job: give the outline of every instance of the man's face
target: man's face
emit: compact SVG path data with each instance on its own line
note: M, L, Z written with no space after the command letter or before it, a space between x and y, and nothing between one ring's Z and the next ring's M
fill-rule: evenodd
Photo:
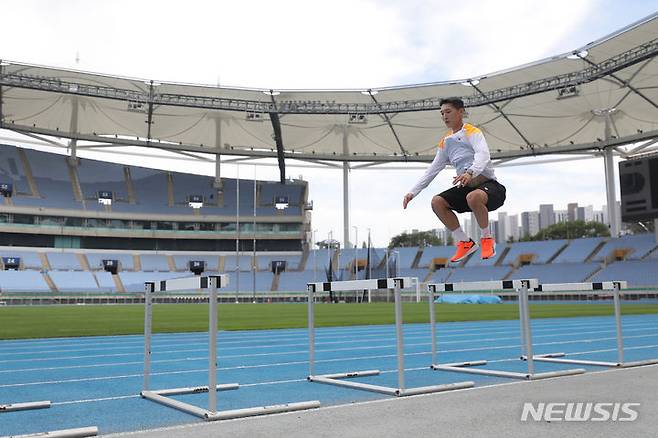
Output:
M446 103L441 106L440 111L444 122L448 127L453 126L461 122L463 118L464 108L457 109L451 104Z

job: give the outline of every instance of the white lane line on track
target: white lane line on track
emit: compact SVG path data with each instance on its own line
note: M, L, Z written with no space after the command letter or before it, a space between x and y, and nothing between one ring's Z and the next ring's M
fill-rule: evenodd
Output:
M30 361L67 360L71 359L101 357L118 357L142 354L143 344L133 349L138 350L134 353L128 352L124 353L76 356L67 356L21 359L8 359L0 360L0 363L8 363L24 361ZM279 348L287 346L302 346L308 344L303 342L294 344L282 344L267 346L225 347L224 342L218 341L218 347L220 351L247 349L258 349ZM482 331L481 328L477 333L461 334L448 334L437 330L440 339L451 338L461 338L476 337L481 335ZM154 345L152 348L157 354L184 353L206 351L207 348L186 349L176 350L166 350L158 351L158 346ZM316 346L340 344L361 343L366 336L362 336L358 339L335 341L316 342ZM533 329L533 333L561 333L568 329L576 327L566 327L562 326L558 328ZM597 332L603 333L609 331L613 332L615 328L614 325L605 328L595 324L579 325L579 329L591 327L601 329ZM115 349L99 348L92 349L56 350L52 353L80 352L91 351L106 351ZM632 331L633 327L654 326L653 324L640 322L626 324L625 329ZM429 330L427 329L418 333L418 336L405 335L405 339L416 339L428 336ZM501 331L496 331L488 330L486 334L503 334L517 332L519 331L511 328L509 330ZM40 353L36 352L7 353L3 356L35 355ZM197 344L185 344L186 348ZM199 343L198 346L204 346L208 343ZM367 336L372 337L380 338L380 335ZM171 343L164 346L171 348Z
M52 405L64 405L88 403L136 398L140 398L139 395L134 394L132 395L125 395L88 399L84 399L56 402L52 402ZM240 384L241 387L250 387L281 384L305 382L308 379L290 379L283 380L259 382ZM617 350L613 348L609 349L594 350L575 352L570 352L569 355L579 355L612 352ZM488 363L519 362L519 357L514 357L487 361ZM637 350L658 347L658 344L651 345L628 347L627 350ZM421 367L405 368L405 372L427 371L427 366ZM381 374L396 373L398 369L389 369L387 370L381 370ZM602 372L607 370L599 371L588 371L588 373ZM506 383L492 384L495 386ZM485 386L492 386L490 385L482 385Z
M142 377L142 373L109 376L89 377L83 378L28 382L5 384L0 384L0 388L15 387L21 387L52 384L58 384L91 381L113 380L129 378ZM250 365L246 365L227 367L218 367L218 370L226 371L233 370L296 365L309 363L305 360L299 361ZM365 356L361 356L345 358L344 357L331 359L317 359L316 363L344 362L362 360L385 359L397 357L397 354L385 354L387 355ZM461 353L466 352L512 349L520 348L518 344L481 348L470 348L450 350L438 350L439 354ZM207 368L183 370L160 372L152 372L151 376L160 375L174 375L196 373L207 373ZM533 344L536 346L558 345L596 342L599 340L580 340L578 341L539 343ZM404 353L405 357L425 355L431 354L431 352L417 352L413 353ZM628 336L627 339L638 338L654 337L655 335ZM609 341L617 338L608 338Z
M15 363L58 360L68 360L82 358L98 358L113 357L142 356L143 352L138 353L129 353L102 355L72 356L65 356L58 358L46 358L14 359L2 360L0 363ZM234 355L220 355L219 360L268 356L275 356L307 353L307 349L302 350L283 351ZM342 348L324 349L320 348L316 350L318 353L327 352L352 351L394 347L394 344L375 344L377 345L346 347ZM153 351L157 355L197 352L206 352L208 348L199 348L201 349ZM537 334L537 332L553 332L557 330L546 330L542 331L535 331L533 339L559 337L564 338L565 334L561 332L548 334ZM567 336L577 336L599 334L614 333L610 330L595 330L593 331L580 331L576 333L567 333ZM519 334L507 337L498 337L478 339L477 342L497 342L503 340L512 340L519 339ZM423 336L411 337L405 337L407 347L429 345L431 343L408 343L412 339L424 339L429 338L427 334ZM460 344L465 340L444 340L445 336L439 336L439 344ZM655 328L652 324L650 327L632 328L626 328L625 333L635 332L653 329ZM177 360L182 362L192 360L205 360L205 357L185 357ZM340 344L348 344L356 341L348 341L344 342L326 343L315 345ZM19 369L1 370L0 374L23 370ZM82 365L72 365L72 369L85 367ZM307 346L307 343L301 343L296 346ZM610 338L603 337L598 340L609 340ZM98 364L90 364L89 367L93 367ZM488 335L495 334L489 330ZM59 367L59 369L66 369L66 367ZM175 361L175 358L168 361ZM220 352L224 350L220 348Z

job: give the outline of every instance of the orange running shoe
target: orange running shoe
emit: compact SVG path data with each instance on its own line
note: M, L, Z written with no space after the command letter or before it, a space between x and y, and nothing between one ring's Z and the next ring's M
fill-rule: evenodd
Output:
M495 240L491 237L487 238L481 238L481 259L488 259L493 257L496 255L495 246Z
M455 263L460 261L470 254L476 251L478 247L477 243L470 239L467 241L458 241L457 248L456 252L450 260L451 262Z

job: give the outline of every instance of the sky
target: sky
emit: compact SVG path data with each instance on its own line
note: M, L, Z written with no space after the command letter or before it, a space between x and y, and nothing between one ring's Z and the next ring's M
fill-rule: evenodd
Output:
M365 88L431 82L479 76L575 49L657 11L650 1L556 0L550 2L473 0L467 3L440 0L374 1L356 0L308 1L171 1L27 0L15 1L1 0L3 42L0 46L0 59L164 81L274 89L303 88ZM370 227L374 243L384 247L392 236L406 230L440 228L429 207L432 195L449 188L452 174L446 170L404 210L400 209L402 197L422 174L422 165L414 164L409 168L354 170L350 173L351 226L350 235L364 239ZM565 209L568 202L591 205L597 210L606 202L602 157L589 160L499 168L496 176L507 188L508 201L500 210L513 214L537 209L540 203L554 203L557 209ZM289 166L287 175L307 179L314 204L313 225L319 240L332 232L335 238L343 239L342 171ZM215 166L179 160L152 160L81 152L80 156L212 175ZM240 165L241 177L278 180L277 167ZM221 176L236 177L236 165L223 164Z

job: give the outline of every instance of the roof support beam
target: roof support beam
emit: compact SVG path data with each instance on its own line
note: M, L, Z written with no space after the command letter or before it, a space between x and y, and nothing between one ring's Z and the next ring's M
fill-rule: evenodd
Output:
M531 143L519 129L510 119L503 111L502 108L495 103L491 102L490 106L496 110L509 124L517 133L522 139L525 143L528 148L534 152L534 147ZM485 96L479 87L473 82L469 79L469 83L480 95Z
M641 92L630 84L630 79L629 81L625 81L620 78L612 72L609 72L608 75L613 78L621 85L628 88L646 101L655 108L658 109L658 104L646 96ZM592 66L596 67L597 65L578 52L577 56ZM653 60L653 57L648 60L647 64ZM645 64L642 68L647 65Z
M401 142L392 124L390 117L385 112L379 112L380 115L385 121L389 127L403 155L405 158L408 154ZM373 92L369 88L368 93L375 104L381 108L381 106L377 100L374 96Z
M281 124L276 102L274 96L274 91L270 90L270 95L274 111L269 113L271 123L273 128L274 138L277 150L277 156L279 167L281 184L285 184L286 175L285 168L285 152L282 134Z

